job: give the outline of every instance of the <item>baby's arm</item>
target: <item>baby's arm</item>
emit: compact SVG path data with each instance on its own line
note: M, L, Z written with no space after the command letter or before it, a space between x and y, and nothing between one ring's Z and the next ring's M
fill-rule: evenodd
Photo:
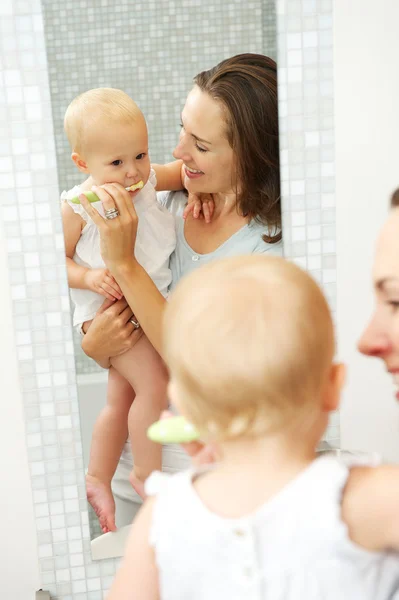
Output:
M110 273L105 269L90 269L78 264L74 262L73 257L75 253L76 246L81 235L82 229L84 222L80 215L76 214L66 201L61 204L61 212L63 224L68 282L69 288L88 289L94 291L112 300L122 298L122 293L118 285Z
M172 191L178 191L184 189L184 166L182 160L178 160L164 165L155 164L151 164L156 174L157 180L156 190L161 191L165 190ZM212 197L209 195L198 196L193 194L189 194L188 199L188 203L184 211L183 218L186 218L191 212L194 218L199 218L203 216L207 223L211 222L214 209L214 203Z
M68 204L67 202L62 202L61 208L61 212L63 224L64 237L66 257L68 284L70 288L85 288L85 276L89 269L77 264L72 260L75 253L75 249L81 234L84 223L83 219L77 214L73 210Z
M154 551L149 543L149 536L152 520L153 509L155 498L150 498L145 503L139 512L133 523L126 548L122 564L116 575L107 600L159 600L160 596L159 594L158 573L155 561Z
M352 541L371 551L399 550L399 466L388 465L377 467L358 467L352 468L343 496L342 507L342 518L348 526L348 533Z
M156 164L151 165L156 174L157 182L156 191L178 191L184 189L183 182L184 178L183 171L183 163L181 160L177 160L164 165Z

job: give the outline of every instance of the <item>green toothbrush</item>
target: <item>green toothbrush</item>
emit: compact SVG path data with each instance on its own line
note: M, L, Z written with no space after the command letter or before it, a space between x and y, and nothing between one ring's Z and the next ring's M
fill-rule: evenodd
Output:
M176 416L157 421L150 426L147 431L147 435L150 440L156 442L163 444L168 443L186 443L199 440L199 434L195 427L182 416Z
M92 203L100 201L100 200L96 194L92 191L86 191L82 193L86 196L86 197L90 203ZM138 189L142 189L144 186L144 184L142 180L141 181L126 188L125 187L126 191L134 191ZM75 204L80 204L80 201L79 196L75 196L69 201Z

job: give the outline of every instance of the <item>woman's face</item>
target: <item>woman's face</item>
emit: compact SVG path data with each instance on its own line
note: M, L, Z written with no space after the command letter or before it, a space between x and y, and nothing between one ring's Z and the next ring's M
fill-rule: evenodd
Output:
M360 352L366 355L381 358L384 362L388 371L392 374L394 382L398 387L397 397L399 401L399 207L392 211L382 230L377 246L373 274L376 302L374 313L368 326L361 338L358 345Z
M182 127L178 144L174 151L173 156L177 159L183 159L185 176L184 185L189 192L198 193L234 193L235 183L234 154L226 136L226 124L222 105L195 86L189 94L181 116Z

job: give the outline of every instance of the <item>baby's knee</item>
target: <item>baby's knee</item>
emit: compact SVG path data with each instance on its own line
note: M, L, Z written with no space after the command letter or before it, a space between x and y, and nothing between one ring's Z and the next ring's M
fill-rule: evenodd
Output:
M147 378L141 382L140 390L136 389L136 393L139 393L151 399L158 404L162 405L166 402L167 396L167 392L168 378L157 374Z

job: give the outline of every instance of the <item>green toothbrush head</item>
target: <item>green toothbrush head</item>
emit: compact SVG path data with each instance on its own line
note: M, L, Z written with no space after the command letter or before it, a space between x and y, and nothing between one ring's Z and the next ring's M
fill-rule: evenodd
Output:
M186 443L199 440L199 434L195 427L182 416L169 417L171 418L162 419L152 424L147 431L147 435L150 440L161 444L172 443Z

